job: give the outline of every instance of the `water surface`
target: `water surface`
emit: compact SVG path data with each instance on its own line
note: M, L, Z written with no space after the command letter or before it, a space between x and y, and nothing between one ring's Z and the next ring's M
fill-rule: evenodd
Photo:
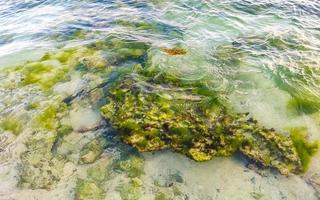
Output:
M0 2L0 69L9 69L31 60L38 60L47 52L57 52L62 49L76 48L114 36L124 39L142 41L152 46L148 53L153 56L151 62L180 79L189 80L210 79L214 90L220 92L231 107L238 112L248 112L263 125L269 128L274 128L282 134L287 134L290 128L303 127L310 141L320 139L320 5L317 1L305 0L292 0L288 1L268 0L255 1L251 0L153 0L149 1L139 0L29 0L25 1L10 0ZM62 120L74 130L60 142L56 151L62 155L68 155L63 164L58 161L51 161L57 166L61 165L62 170L57 172L62 174L57 183L47 188L37 187L42 184L21 184L25 152L36 152L37 147L30 147L30 140L48 141L51 133L33 132L30 120L37 112L25 112L24 107L34 101L50 104L76 93L84 88L96 85L104 81L105 74L90 73L85 75L77 72L70 74L70 80L55 84L52 96L41 92L31 86L15 89L8 87L17 77L0 72L0 118L17 117L22 123L23 131L17 136L0 128L0 199L76 199L78 180L90 180L88 172L92 168L102 165L107 177L98 183L105 192L101 199L217 199L320 199L320 154L314 157L308 171L303 175L283 176L272 170L256 170L247 168L247 160L239 155L228 158L217 158L207 162L197 163L181 155L167 151L152 153L139 153L115 139L110 139L114 133L109 127L96 125L104 122L99 113L99 106L105 102L93 102L85 98L77 101ZM102 134L112 144L105 148L100 159L88 165L78 163L78 157L82 147ZM131 162L134 155L140 159L142 174L139 178L136 188L131 188L132 177L124 170L115 167L117 162ZM188 50L188 55L180 59L164 56L157 49L178 46ZM135 60L122 65L130 65L141 61ZM40 149L38 154L30 154L31 158L41 155ZM101 190L89 188L97 193ZM104 163L113 163L106 167Z

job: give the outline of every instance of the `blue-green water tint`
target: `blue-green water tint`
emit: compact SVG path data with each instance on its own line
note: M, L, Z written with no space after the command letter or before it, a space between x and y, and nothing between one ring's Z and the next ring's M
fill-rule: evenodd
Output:
M156 65L181 79L188 80L207 78L213 81L211 87L221 93L234 109L244 112L248 112L264 125L268 127L273 127L285 134L293 127L305 127L309 139L320 139L320 9L318 1L304 0L277 1L273 0L256 1L252 0L171 0L113 0L30 0L26 1L8 0L0 3L0 68L21 64L25 61L38 59L46 52L56 50L63 47L74 47L105 39L110 36L146 42L152 47L148 52L152 56L151 65ZM319 191L320 155L315 157L305 177L294 176L290 177L264 178L252 171L247 172L239 158L229 158L197 164L167 152L155 155L147 155L145 159L145 176L141 179L147 183L146 192L139 198L151 200L154 196L148 184L164 181L158 176L182 171L185 179L184 185L180 188L184 194L176 199L214 199L232 199L238 195L239 199L259 198L264 199L316 199L315 191ZM46 194L49 198L70 196L62 184L72 182L66 177L55 190L41 193L37 190L30 192L16 188L15 171L6 169L6 165L1 165L3 174L8 174L0 177L0 197L6 199L9 193L18 199L28 195L32 199ZM181 46L189 52L184 58L171 58L164 55L158 48ZM116 189L119 174L106 185L113 189L108 190L108 199L121 199ZM5 97L0 103L0 113L2 118L3 110L10 110L10 95L0 90L0 97ZM76 74L72 86L81 84L81 75ZM21 135L21 139L14 142L18 147L25 143ZM85 171L83 167L75 166L74 169ZM166 192L156 187L155 192ZM11 160L17 160L20 156L13 156ZM5 78L0 75L0 84ZM17 155L23 151L18 148ZM159 165L167 162L167 166ZM235 172L229 173L233 168Z

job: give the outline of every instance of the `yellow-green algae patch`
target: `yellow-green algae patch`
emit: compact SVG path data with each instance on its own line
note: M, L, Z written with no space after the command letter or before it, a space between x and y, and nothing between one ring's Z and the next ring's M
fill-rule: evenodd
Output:
M286 137L276 132L272 129L268 129L260 125L253 119L244 114L235 114L226 107L219 98L217 92L210 90L206 81L199 81L187 82L176 79L169 74L152 67L144 68L140 67L137 72L127 76L113 85L110 89L108 95L109 103L101 108L102 115L117 129L123 141L135 147L141 151L150 151L168 148L182 153L198 161L209 160L216 156L229 156L238 151L254 161L264 166L275 168L283 174L304 172L303 160L290 137Z
M9 131L15 135L19 135L22 132L23 126L22 122L18 119L13 117L8 117L0 121L0 126L3 130L8 131Z
M60 180L65 162L66 162L63 156L57 155L52 154L52 148L55 142L57 137L56 132L52 131L47 132L39 131L34 133L32 138L28 139L25 144L28 149L20 155L21 163L19 166L19 186L23 188L38 189L43 189L50 190L55 187Z
M139 177L144 173L143 169L144 165L144 161L143 158L135 155L132 155L127 158L128 159L118 161L114 166L114 169L118 171L120 171L126 173L128 177L133 178Z
M86 199L95 200L99 200L104 199L105 193L105 192L96 182L88 180L78 179L77 182L75 199L78 200L88 200Z
M305 134L302 132L305 131L301 128L294 128L292 129L291 130L291 134L290 136L296 149L299 156L301 160L301 163L303 168L303 172L304 172L308 169L312 156L317 152L319 147L319 143L317 142L309 143L306 138Z
M50 130L54 130L58 128L57 111L58 113L58 105L53 104L49 104L51 105L47 105L33 120L33 127L36 128L41 128Z
M123 183L118 186L117 185L116 191L118 191L122 200L137 200L141 199L142 194L141 189L141 185L137 184L136 181L136 180L134 180L128 183Z
M22 76L18 86L37 85L45 92L51 92L54 85L55 85L59 82L65 82L70 80L70 75L73 70L77 70L80 66L87 71L92 71L96 72L98 71L105 70L108 66L107 60L104 57L102 51L99 49L93 49L86 46L81 46L81 47L65 49L61 49L56 52L51 53L47 53L38 60L34 61L28 61L21 65L15 67L11 67L7 70L4 71L7 73L18 73Z

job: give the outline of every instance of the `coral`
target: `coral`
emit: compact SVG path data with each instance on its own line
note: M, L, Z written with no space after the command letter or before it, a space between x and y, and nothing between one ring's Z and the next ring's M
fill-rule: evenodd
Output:
M219 98L217 92L209 89L205 80L184 82L152 67L144 69L140 67L134 74L128 75L114 84L110 89L108 96L110 102L101 108L101 113L119 132L121 139L125 142L135 147L140 151L150 151L169 148L182 153L198 161L208 160L216 156L229 156L239 151L255 162L267 167L277 168L282 174L297 173L304 171L297 151L290 138L277 133L272 129L268 129L261 126L254 120L245 114L234 114Z

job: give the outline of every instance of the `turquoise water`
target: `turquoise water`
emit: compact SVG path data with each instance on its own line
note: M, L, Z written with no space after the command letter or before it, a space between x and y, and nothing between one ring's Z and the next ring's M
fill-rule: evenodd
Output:
M148 61L179 79L188 81L210 79L212 89L220 93L224 100L237 112L248 112L264 126L275 129L284 135L288 135L288 129L303 127L309 141L320 140L320 5L317 1L301 0L282 1L270 0L257 1L237 0L168 1L164 0L139 1L63 0L24 1L9 0L0 2L0 108L0 120L15 119L14 127L20 127L16 135L13 130L0 129L0 199L78 199L79 187L94 191L95 195L86 198L91 199L212 199L320 199L320 157L319 152L311 161L309 169L305 174L284 176L274 171L248 168L248 161L239 155L199 163L191 160L182 155L168 151L148 153L140 153L114 138L115 133L106 125L99 112L99 106L104 103L103 92L99 90L89 97L78 98L59 118L59 123L71 126L73 131L62 139L56 140L55 129L36 131L32 119L48 105L52 105L70 96L89 89L104 82L110 70L85 72L74 71L68 72L68 79L62 79L50 85L53 90L43 92L37 86L31 85L21 87L17 82L21 76L13 70L16 66L26 65L31 61L37 61L48 52L55 53L68 48L80 49L95 42L114 37L147 43L150 47L147 54L153 58ZM83 148L95 138L105 137L108 143L99 159L89 164L84 164L78 161ZM165 55L158 49L176 47L187 49L188 55L180 57L171 57ZM112 62L112 52L102 52L103 56L108 58L110 66L129 66L143 61L135 59L122 63ZM135 162L142 175L132 178L129 172L117 165L135 165L129 162ZM62 65L51 60L49 65L64 70ZM99 65L100 51L93 59L94 64ZM97 178L90 177L90 169L96 173ZM54 178L49 174L42 172L48 170L53 174ZM43 163L36 159L43 156ZM84 54L79 53L79 58Z

